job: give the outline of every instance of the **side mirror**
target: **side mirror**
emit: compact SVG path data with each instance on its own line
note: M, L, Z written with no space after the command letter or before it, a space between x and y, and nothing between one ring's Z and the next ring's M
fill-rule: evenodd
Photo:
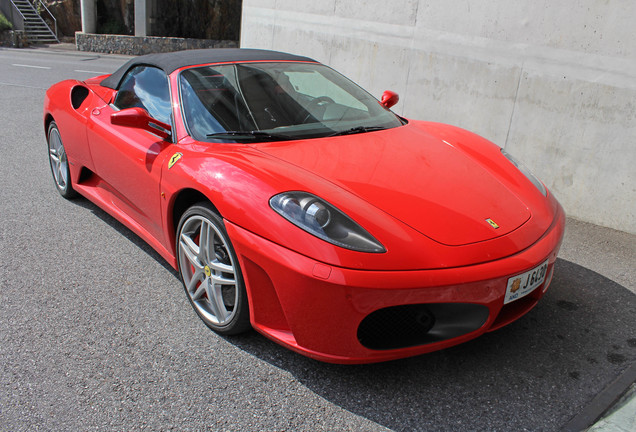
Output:
M381 98L380 104L388 109L395 105L399 100L399 95L396 93L392 91L389 90L385 90Z
M127 108L111 114L110 118L113 125L123 126L144 129L160 137L165 140L171 136L171 125L159 121L151 117L147 111L141 108L135 107L133 108Z

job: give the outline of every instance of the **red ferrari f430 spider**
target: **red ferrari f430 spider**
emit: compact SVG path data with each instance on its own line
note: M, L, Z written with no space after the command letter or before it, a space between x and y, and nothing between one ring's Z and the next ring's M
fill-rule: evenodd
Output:
M387 90L379 101L332 69L309 58L265 50L223 49L154 54L133 58L111 75L59 82L46 91L44 122L53 177L59 193L67 199L80 193L140 236L179 272L189 301L204 323L219 334L237 334L251 328L293 350L319 360L338 363L376 362L420 354L462 343L516 320L537 305L549 286L564 230L564 212L554 197L528 169L492 142L454 126L405 119L389 111L399 98Z

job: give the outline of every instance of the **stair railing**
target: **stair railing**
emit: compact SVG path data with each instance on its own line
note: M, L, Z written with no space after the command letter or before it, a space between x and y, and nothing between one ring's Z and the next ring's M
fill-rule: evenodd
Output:
M42 1L43 0L32 0L35 8L37 12L38 10L38 6L41 6L48 14L53 21L55 30L55 38L59 41L58 33L57 22L56 18L54 16ZM45 21L45 26L46 24L50 31L51 30L49 26L47 25Z

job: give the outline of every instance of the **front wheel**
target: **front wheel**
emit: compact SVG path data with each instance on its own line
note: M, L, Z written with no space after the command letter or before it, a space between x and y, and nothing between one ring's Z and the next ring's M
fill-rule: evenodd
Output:
M58 127L53 120L48 127L47 138L50 165L52 173L58 192L65 198L69 199L78 195L72 187L68 160Z
M188 209L181 218L176 237L178 265L186 293L194 309L207 326L218 333L228 335L241 333L250 327L248 302L244 283L239 264L221 218L205 203L201 203Z

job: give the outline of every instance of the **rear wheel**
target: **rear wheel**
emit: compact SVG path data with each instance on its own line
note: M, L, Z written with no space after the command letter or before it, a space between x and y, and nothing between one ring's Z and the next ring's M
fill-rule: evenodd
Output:
M176 238L178 265L186 293L194 309L207 326L218 333L227 335L240 333L250 328L248 302L244 283L239 264L221 218L205 203L201 203L188 209L181 218Z
M63 197L69 199L78 195L72 187L68 160L58 127L53 120L48 127L47 138L51 171L58 191Z

